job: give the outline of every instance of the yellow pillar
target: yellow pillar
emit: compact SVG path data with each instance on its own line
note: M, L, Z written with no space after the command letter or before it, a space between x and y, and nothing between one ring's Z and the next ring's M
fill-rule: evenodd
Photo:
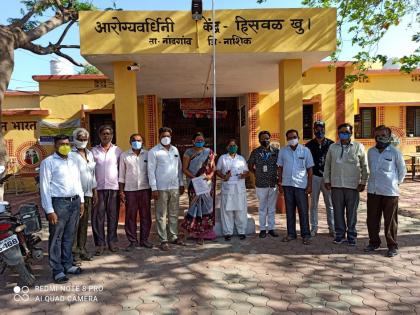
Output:
M133 62L122 62L114 62L114 81L115 103L114 112L115 110L115 121L116 127L117 145L121 147L124 151L129 148L129 138L131 134L138 132L137 96L136 81L136 73L132 71L128 71L127 68Z
M283 147L286 143L285 132L290 129L296 129L299 133L300 137L302 137L303 130L302 103L303 98L302 85L302 59L291 59L289 60L282 60L279 64L279 88L280 124L279 128L280 132L280 142Z

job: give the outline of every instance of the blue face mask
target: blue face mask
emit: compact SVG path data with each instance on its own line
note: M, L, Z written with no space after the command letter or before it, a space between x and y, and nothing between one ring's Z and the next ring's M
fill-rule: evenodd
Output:
M316 138L320 139L324 138L325 134L325 132L321 131L316 131L315 134Z
M194 143L195 147L201 148L204 147L205 143L204 141L198 141Z
M346 140L350 139L351 135L352 134L340 132L339 135L340 140Z
M142 147L142 142L138 141L132 141L131 143L132 149L136 150L140 150Z

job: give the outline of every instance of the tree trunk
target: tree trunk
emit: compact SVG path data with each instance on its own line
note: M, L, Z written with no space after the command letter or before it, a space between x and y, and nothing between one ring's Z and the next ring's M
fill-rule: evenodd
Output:
M3 130L1 127L3 106L5 94L10 81L14 66L14 38L12 33L9 28L2 26L4 27L0 27L0 165L6 165L9 159L7 150L3 136ZM1 178L3 174L0 174Z

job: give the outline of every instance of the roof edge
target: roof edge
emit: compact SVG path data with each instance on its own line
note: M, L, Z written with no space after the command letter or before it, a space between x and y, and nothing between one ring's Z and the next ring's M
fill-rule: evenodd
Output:
M34 75L33 74L32 79L38 82L44 81L61 80L105 80L109 78L105 75L101 74L79 74L77 75Z

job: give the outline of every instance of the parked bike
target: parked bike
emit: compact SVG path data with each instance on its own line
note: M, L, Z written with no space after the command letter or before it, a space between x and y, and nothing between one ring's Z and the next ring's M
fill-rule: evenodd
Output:
M20 278L26 286L34 285L35 277L32 272L31 265L31 261L40 261L43 257L43 250L35 245L41 242L41 239L36 233L42 230L41 218L36 204L30 203L20 206L17 214L13 215L10 210L10 206L8 202L0 202L0 275L4 272L7 267L12 269L19 274Z

